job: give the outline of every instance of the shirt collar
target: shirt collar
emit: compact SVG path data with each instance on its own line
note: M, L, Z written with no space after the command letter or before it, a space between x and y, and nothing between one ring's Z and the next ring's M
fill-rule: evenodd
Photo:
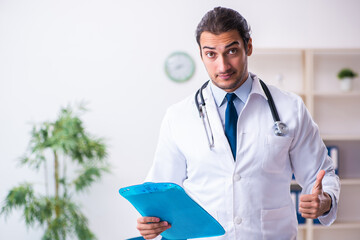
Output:
M253 81L249 73L247 80L238 88L234 91L234 92L239 99L244 103L246 103L247 100L252 88L252 83ZM225 97L227 93L227 92L222 89L218 87L210 81L210 85L213 96L218 107L225 103Z

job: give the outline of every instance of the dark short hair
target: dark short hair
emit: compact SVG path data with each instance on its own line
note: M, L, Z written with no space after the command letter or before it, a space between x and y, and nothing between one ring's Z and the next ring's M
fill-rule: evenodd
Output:
M212 10L206 13L198 25L196 31L196 41L200 47L200 37L202 32L207 31L217 35L226 32L233 30L237 30L242 38L244 42L245 48L246 53L247 51L247 45L250 38L250 27L247 23L246 19L242 15L236 11L232 9L221 7L217 7Z

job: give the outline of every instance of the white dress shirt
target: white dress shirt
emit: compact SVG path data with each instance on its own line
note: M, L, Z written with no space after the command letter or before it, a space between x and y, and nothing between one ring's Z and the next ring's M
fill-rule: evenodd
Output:
M246 102L251 90L253 80L252 80L250 73L246 81L238 88L234 91L234 93L237 97L233 102L237 112L238 116L241 112ZM222 122L224 128L225 124L225 113L227 105L227 101L225 97L227 93L223 90L215 85L212 81L210 81L210 85L211 91L218 109L218 112Z

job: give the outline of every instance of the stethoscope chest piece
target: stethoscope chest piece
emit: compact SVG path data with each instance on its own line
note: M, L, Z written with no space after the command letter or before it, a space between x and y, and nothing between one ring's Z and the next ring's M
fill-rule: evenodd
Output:
M286 124L280 121L276 121L274 125L274 132L276 136L284 136L288 134L289 130Z

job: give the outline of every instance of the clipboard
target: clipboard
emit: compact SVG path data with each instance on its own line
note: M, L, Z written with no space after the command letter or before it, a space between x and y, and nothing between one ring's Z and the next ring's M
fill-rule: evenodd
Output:
M180 239L197 238L219 236L225 234L225 230L215 218L214 218L204 209L189 196L186 193L182 187L173 183L146 183L122 188L119 191L120 195L127 199L136 209L142 216L159 217L162 221L166 221L170 223L172 227L160 234L167 239Z

